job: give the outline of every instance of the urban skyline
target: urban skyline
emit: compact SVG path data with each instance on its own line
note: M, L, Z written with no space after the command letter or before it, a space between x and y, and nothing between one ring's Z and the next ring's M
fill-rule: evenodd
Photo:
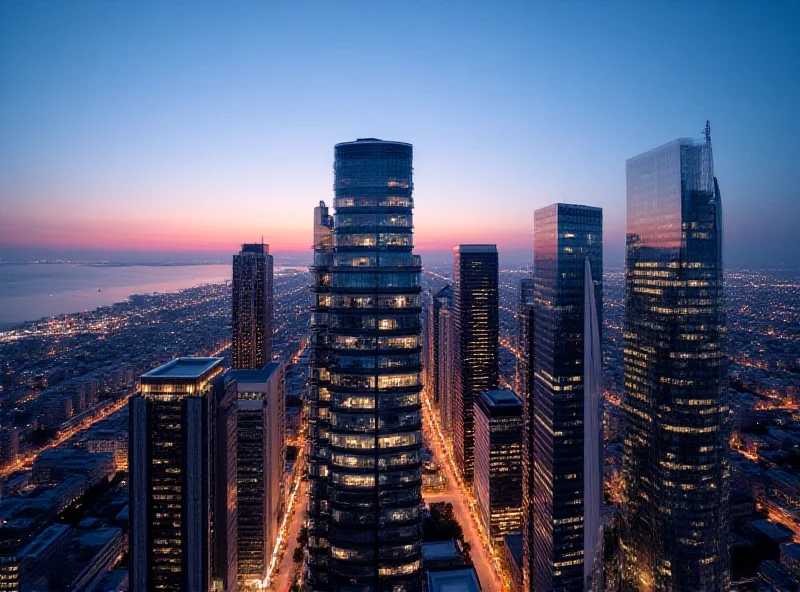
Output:
M11 259L227 260L237 244L268 236L275 255L307 261L306 209L329 192L330 147L343 137L400 137L415 144L420 207L416 214L417 250L431 262L459 243L497 243L505 263L530 260L532 211L553 202L590 203L607 211L604 261L621 266L624 254L624 159L670 137L697 135L696 122L711 119L722 151L717 171L726 179L727 262L731 267L798 264L790 215L798 186L798 118L793 106L797 85L785 72L797 71L800 50L793 26L800 10L794 1L728 4L710 1L688 7L680 3L582 5L578 11L553 3L466 7L332 6L282 7L99 6L92 2L63 4L42 9L16 2L0 5L0 68L10 91L0 97L0 194L4 195L0 229L0 258ZM370 82L355 80L346 92L321 93L341 85L335 73L340 62L375 74ZM408 33L412 51L381 41L384 22L394 22ZM698 62L696 43L705 23L715 39ZM474 214L488 194L504 207L488 210L478 222ZM406 72L404 98L396 95L394 72ZM752 238L769 232L770 242ZM361 41L374 49L359 51Z
M335 6L313 0L301 5L121 5L85 1L32 8L24 3L0 4L0 92L0 221L0 306L11 312L0 324L0 592L157 592L644 592L800 590L800 252L794 230L800 156L797 84L786 72L800 70L800 7L786 0L769 3L547 3L376 5L360 0Z

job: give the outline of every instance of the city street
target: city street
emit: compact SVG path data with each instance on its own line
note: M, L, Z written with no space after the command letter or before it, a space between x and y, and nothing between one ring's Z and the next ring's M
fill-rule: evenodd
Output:
M297 545L296 540L301 528L305 523L303 516L305 511L307 496L308 481L304 479L300 479L294 503L293 511L294 515L290 517L288 534L285 540L285 549L278 565L273 584L269 589L278 592L284 592L288 591L292 583L291 578L295 570L299 569L299 565L294 563L292 557L294 550ZM298 472L298 475L303 473Z
M423 418L427 444L433 453L435 462L441 467L446 479L445 491L433 493L422 493L425 503L440 502L452 502L455 515L462 527L465 539L471 546L471 557L483 591L496 591L507 590L508 586L498 571L497 562L490 550L487 539L482 536L480 526L477 521L477 507L473 510L474 505L455 473L455 465L444 444L443 434L427 397L423 394Z

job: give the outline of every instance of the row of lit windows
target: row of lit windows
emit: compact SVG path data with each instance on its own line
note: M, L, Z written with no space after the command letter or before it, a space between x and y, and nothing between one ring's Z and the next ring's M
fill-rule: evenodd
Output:
M375 196L371 197L365 196L357 197L338 197L334 199L334 206L337 208L362 207L411 207L413 204L412 198L408 197L394 196Z
M385 233L369 234L344 234L336 235L336 245L340 247L409 247L413 245L413 237L409 234Z

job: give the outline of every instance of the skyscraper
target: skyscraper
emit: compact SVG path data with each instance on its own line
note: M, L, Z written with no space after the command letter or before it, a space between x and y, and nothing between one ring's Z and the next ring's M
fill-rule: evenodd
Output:
M233 474L228 463L235 459L235 451L226 447L231 430L230 408L233 398L218 378L222 371L221 358L177 358L141 376L141 390L130 401L130 575L132 589L146 591L167 589L208 590L216 574L211 571L221 565L226 572L217 579L221 582L235 566L235 547L228 537L235 536L231 521L236 514L219 513L219 507L236 509L236 484L227 480ZM224 590L235 590L234 578ZM218 426L224 426L224 434L217 434ZM226 496L223 505L218 496Z
M729 580L727 505L728 501L727 366L723 301L722 218L720 191L714 174L709 125L704 140L678 139L627 161L627 217L626 290L624 359L626 387L622 403L625 426L624 474L627 488L622 537L624 587L628 590L728 590Z
M446 434L452 438L453 432L453 419L455 400L455 378L454 374L456 366L456 339L453 307L442 307L439 312L438 329L439 333L438 340L438 360L437 365L439 396L439 410L442 426Z
M499 338L498 253L495 245L461 245L454 250L455 329L456 334L455 373L455 393L453 409L453 435L455 459L463 471L464 478L470 483L473 477L474 459L473 449L474 441L473 427L474 399L479 392L497 389L499 378Z
M440 341L439 336L439 321L441 309L452 307L453 293L452 286L446 285L435 293L430 294L426 327L426 346L428 351L427 362L429 366L426 370L426 384L433 397L434 404L440 405L439 368Z
M420 469L421 423L421 326L420 257L412 253L412 145L367 138L336 145L334 166L335 180L334 244L329 272L317 272L317 282L330 282L330 307L324 312L330 346L329 355L322 368L312 367L312 381L329 377L328 425L320 428L316 445L325 447L322 455L328 462L316 469L327 476L327 492L314 486L310 505L319 504L327 513L327 537L330 554L325 568L319 560L307 568L306 585L311 590L416 591L421 589L421 480ZM322 399L322 387L317 383L318 398Z
M328 459L330 388L330 334L328 330L328 313L332 303L330 270L333 260L333 220L325 203L321 201L314 209L314 260L311 269L313 276L312 291L313 297L309 344L310 348L310 369L308 399L308 464L309 496L307 509L309 538L304 567L304 578L307 590L329 590L327 568L331 550L328 541Z
M475 449L474 489L480 512L479 518L492 543L498 547L502 545L504 535L518 533L521 526L522 480L522 430L523 426L522 403L513 391L506 389L480 392L476 397L474 415Z
M533 300L533 278L521 279L518 327L517 362L517 377L520 387L519 395L522 401L523 409L522 493L522 515L523 559L522 571L524 591L529 592L532 584L534 537L533 501L534 479L532 454L534 449L533 410L533 369L535 334L535 308Z
M273 259L269 252L269 245L261 244L243 244L239 254L233 256L232 316L232 364L234 369L262 369L272 358L272 309L273 287Z
M529 318L534 299L534 283L532 277L525 277L520 280L518 297L516 347L515 384L516 391L524 400L524 394L528 392L529 368L528 369L529 358L527 349L529 345Z
M239 503L237 481L238 453L237 442L237 391L225 382L222 376L217 375L211 382L214 398L213 416L214 428L212 435L211 481L213 489L211 525L212 529L213 559L212 585L215 590L222 590L230 592L237 590L238 538L238 521Z
M602 507L602 491L595 491L600 476L602 440L599 431L599 395L602 391L602 380L594 362L601 359L598 337L602 321L602 209L579 205L555 204L534 212L534 329L535 335L533 369L533 553L532 591L543 592L552 590L581 591L588 588L586 577L593 567L597 548L585 549L586 544L596 545ZM586 438L585 429L598 429ZM593 489L586 490L587 480Z
M235 384L238 425L236 441L238 456L236 476L238 491L238 579L241 584L264 579L278 533L278 520L282 510L284 498L283 483L286 450L285 435L285 405L284 364L275 360L260 370L232 370L223 375L227 385Z

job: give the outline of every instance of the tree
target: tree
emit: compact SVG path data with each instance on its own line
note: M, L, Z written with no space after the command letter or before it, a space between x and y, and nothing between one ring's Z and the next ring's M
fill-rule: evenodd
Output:
M453 505L450 503L443 503L434 503L430 505L430 517L425 519L423 525L423 538L425 542L449 540L456 539L462 542L464 541L463 529L455 517Z
M308 532L308 528L304 526L300 530L297 536L296 541L301 547L305 547L308 542L309 538Z
M297 547L294 549L293 556L293 561L296 563L301 563L303 560L304 555L302 547Z

